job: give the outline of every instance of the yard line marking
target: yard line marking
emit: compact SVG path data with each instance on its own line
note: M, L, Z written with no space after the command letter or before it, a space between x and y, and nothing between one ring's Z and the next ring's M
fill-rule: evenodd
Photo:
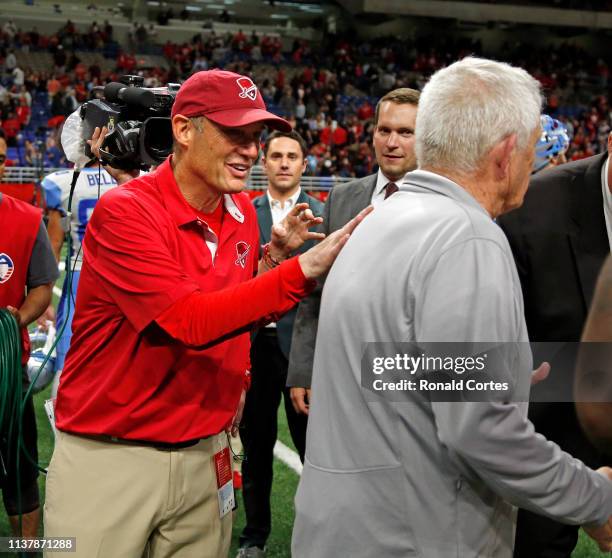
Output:
M299 475L301 475L303 467L298 454L294 451L282 443L278 439L274 447L274 456L285 464Z

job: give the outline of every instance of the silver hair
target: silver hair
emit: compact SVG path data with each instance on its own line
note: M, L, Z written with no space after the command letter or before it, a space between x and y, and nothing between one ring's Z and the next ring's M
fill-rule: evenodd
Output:
M422 91L416 120L415 147L419 168L442 168L467 173L476 171L484 156L496 143L513 134L517 134L517 149L524 149L535 128L540 122L539 118L543 100L539 82L522 69L491 60L472 57L467 57L435 73Z

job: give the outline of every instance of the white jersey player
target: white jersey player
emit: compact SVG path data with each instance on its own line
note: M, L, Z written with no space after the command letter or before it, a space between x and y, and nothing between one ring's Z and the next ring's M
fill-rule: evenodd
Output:
M57 344L56 370L62 369L72 334L71 327L77 288L83 258L82 243L86 228L95 206L100 196L117 185L116 180L104 169L96 165L83 169L78 177L72 201L69 222L71 241L71 254L70 267L73 272L70 298L67 291L68 282L64 280L64 285L57 313L57 331L59 336L65 321L66 325ZM57 259L59 260L64 237L64 230L61 220L68 215L68 204L73 174L72 170L62 170L50 174L44 178L42 182L49 219L48 232Z

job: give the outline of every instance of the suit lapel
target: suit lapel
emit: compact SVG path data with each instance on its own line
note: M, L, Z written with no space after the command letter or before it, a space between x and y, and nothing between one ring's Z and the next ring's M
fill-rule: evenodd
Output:
M257 198L253 202L256 208L257 217L260 231L260 244L267 244L270 240L271 228L273 222L268 198L265 192L264 195Z
M298 198L296 201L296 205L298 203L309 203L309 201L307 195L303 189L302 189Z
M364 187L358 189L351 197L351 216L356 216L359 212L370 204L375 187L377 178L377 174L376 174L363 178L362 186Z
M583 177L574 177L574 182L584 182L580 184L572 184L572 219L574 227L568 234L570 243L575 260L586 310L590 307L597 278L605 258L610 253L610 249L604 215L601 176L602 166L607 158L605 153L599 157L595 157L587 167Z

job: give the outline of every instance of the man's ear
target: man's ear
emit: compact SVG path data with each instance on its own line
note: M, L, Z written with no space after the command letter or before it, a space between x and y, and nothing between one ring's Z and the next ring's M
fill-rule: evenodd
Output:
M493 165L494 177L498 180L502 180L506 178L512 155L517 143L517 138L516 134L512 134L499 141L491 150L489 156Z
M172 129L175 142L179 144L182 149L185 149L191 142L191 135L193 126L189 119L183 115L177 114L172 119Z
M612 131L608 136L607 145L608 155L611 156L612 156Z

